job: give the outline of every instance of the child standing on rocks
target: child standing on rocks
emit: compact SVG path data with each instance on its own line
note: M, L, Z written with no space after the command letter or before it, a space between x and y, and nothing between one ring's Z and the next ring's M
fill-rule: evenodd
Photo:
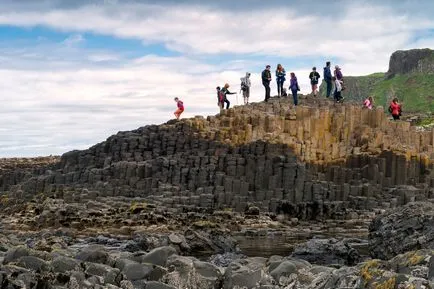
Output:
M338 77L333 77L332 80L334 81L335 85L334 98L337 103L342 102L344 98L343 99L341 92L342 94L342 83L341 81L336 78Z
M184 106L182 101L177 97L174 98L174 99L177 104L177 109L174 113L175 116L177 120L179 119L181 114L182 114L184 110Z

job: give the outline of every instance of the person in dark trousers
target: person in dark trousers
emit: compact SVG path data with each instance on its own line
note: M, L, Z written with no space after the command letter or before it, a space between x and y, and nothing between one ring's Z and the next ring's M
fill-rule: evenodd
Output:
M268 100L270 97L270 90L271 74L270 70L271 66L269 65L267 65L265 69L262 73L261 77L262 79L262 83L265 88L265 101L268 102Z
M318 84L320 76L320 74L316 71L316 67L314 67L313 66L312 71L309 75L310 80L312 88L312 95L316 97L317 91L318 93L317 87L318 89Z
M282 96L284 81L285 83L286 77L285 79L286 74L285 70L281 64L278 64L276 70L276 78L278 93L278 97L280 97Z
M389 108L389 112L391 113L394 120L399 120L402 113L402 110L401 105L402 104L398 103L398 99L395 97L390 104Z
M227 99L227 95L234 94L236 94L236 92L231 92L227 89L230 87L228 83L227 82L221 90L221 92L224 96L223 102L226 103L226 109L229 109L230 105L230 101Z
M332 88L332 75L330 67L331 64L329 60L327 63L326 61L326 67L324 67L324 79L326 83L326 97L329 98L331 94Z
M298 83L297 78L294 72L291 72L290 75L291 76L290 80L290 84L289 88L291 91L293 96L294 104L296 107L298 104L298 92L300 89Z

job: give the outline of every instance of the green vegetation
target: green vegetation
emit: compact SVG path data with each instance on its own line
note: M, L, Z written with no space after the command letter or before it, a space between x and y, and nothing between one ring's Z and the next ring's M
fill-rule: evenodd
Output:
M397 75L387 80L384 73L376 73L371 75L356 77L345 77L345 84L346 88L344 95L348 100L352 100L360 102L368 96L373 96L376 105L381 105L386 108L392 99L395 95L403 105L403 112L434 112L434 74L420 74L414 73L403 75ZM325 96L325 86L323 82L320 90L321 94Z

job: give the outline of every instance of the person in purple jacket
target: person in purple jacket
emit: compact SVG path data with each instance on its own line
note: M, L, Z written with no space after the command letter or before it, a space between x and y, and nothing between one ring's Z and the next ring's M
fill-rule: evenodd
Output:
M298 105L298 97L297 95L300 90L297 79L294 72L291 72L290 75L290 84L289 89L291 90L293 97L295 107L296 106Z
M341 68L337 65L336 64L334 72L334 76L335 76L337 80L342 81L343 81L343 76L341 70Z

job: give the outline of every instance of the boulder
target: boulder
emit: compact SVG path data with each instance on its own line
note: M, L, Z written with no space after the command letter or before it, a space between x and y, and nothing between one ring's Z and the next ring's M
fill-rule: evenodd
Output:
M145 255L141 257L141 262L144 263L156 265L161 266L166 266L167 260L171 255L176 254L176 250L172 247L168 246L164 246L162 247L156 248L151 251Z
M237 286L241 288L254 288L260 284L264 271L266 260L265 258L247 258L232 262L225 271L223 285L223 289L231 289Z
M354 265L360 261L361 257L357 250L351 246L351 243L366 243L365 241L354 239L347 239L339 240L332 238L330 239L312 239L295 247L292 257L302 259L314 264L321 265L328 265L332 264L343 265Z
M77 259L84 262L88 262L104 264L108 264L110 259L108 254L102 246L98 245L92 245L82 249L76 256L76 260Z
M103 284L109 284L118 285L121 280L121 275L119 269L110 267L110 266L102 264L94 263L86 263L85 266L86 267L85 272L87 275L101 277L103 278Z
M39 258L32 256L23 256L18 260L17 265L22 267L28 269L35 271L47 271L49 268L48 263L43 260Z
M123 267L122 272L125 278L132 281L144 279L151 273L153 269L153 265L141 264L136 262L130 261L132 262L129 262Z
M369 229L369 246L372 258L389 259L399 254L420 249L430 249L434 248L434 204L429 202L413 202L401 207L390 210L374 219L371 223Z
M52 260L51 265L53 272L58 273L65 273L71 271L77 271L81 269L79 262L76 260L71 258L60 256L58 256Z
M20 247L22 246L18 247L12 248L7 251L3 261L4 264L7 264L13 261L15 261L24 256L28 256L29 254L29 249L24 247Z

